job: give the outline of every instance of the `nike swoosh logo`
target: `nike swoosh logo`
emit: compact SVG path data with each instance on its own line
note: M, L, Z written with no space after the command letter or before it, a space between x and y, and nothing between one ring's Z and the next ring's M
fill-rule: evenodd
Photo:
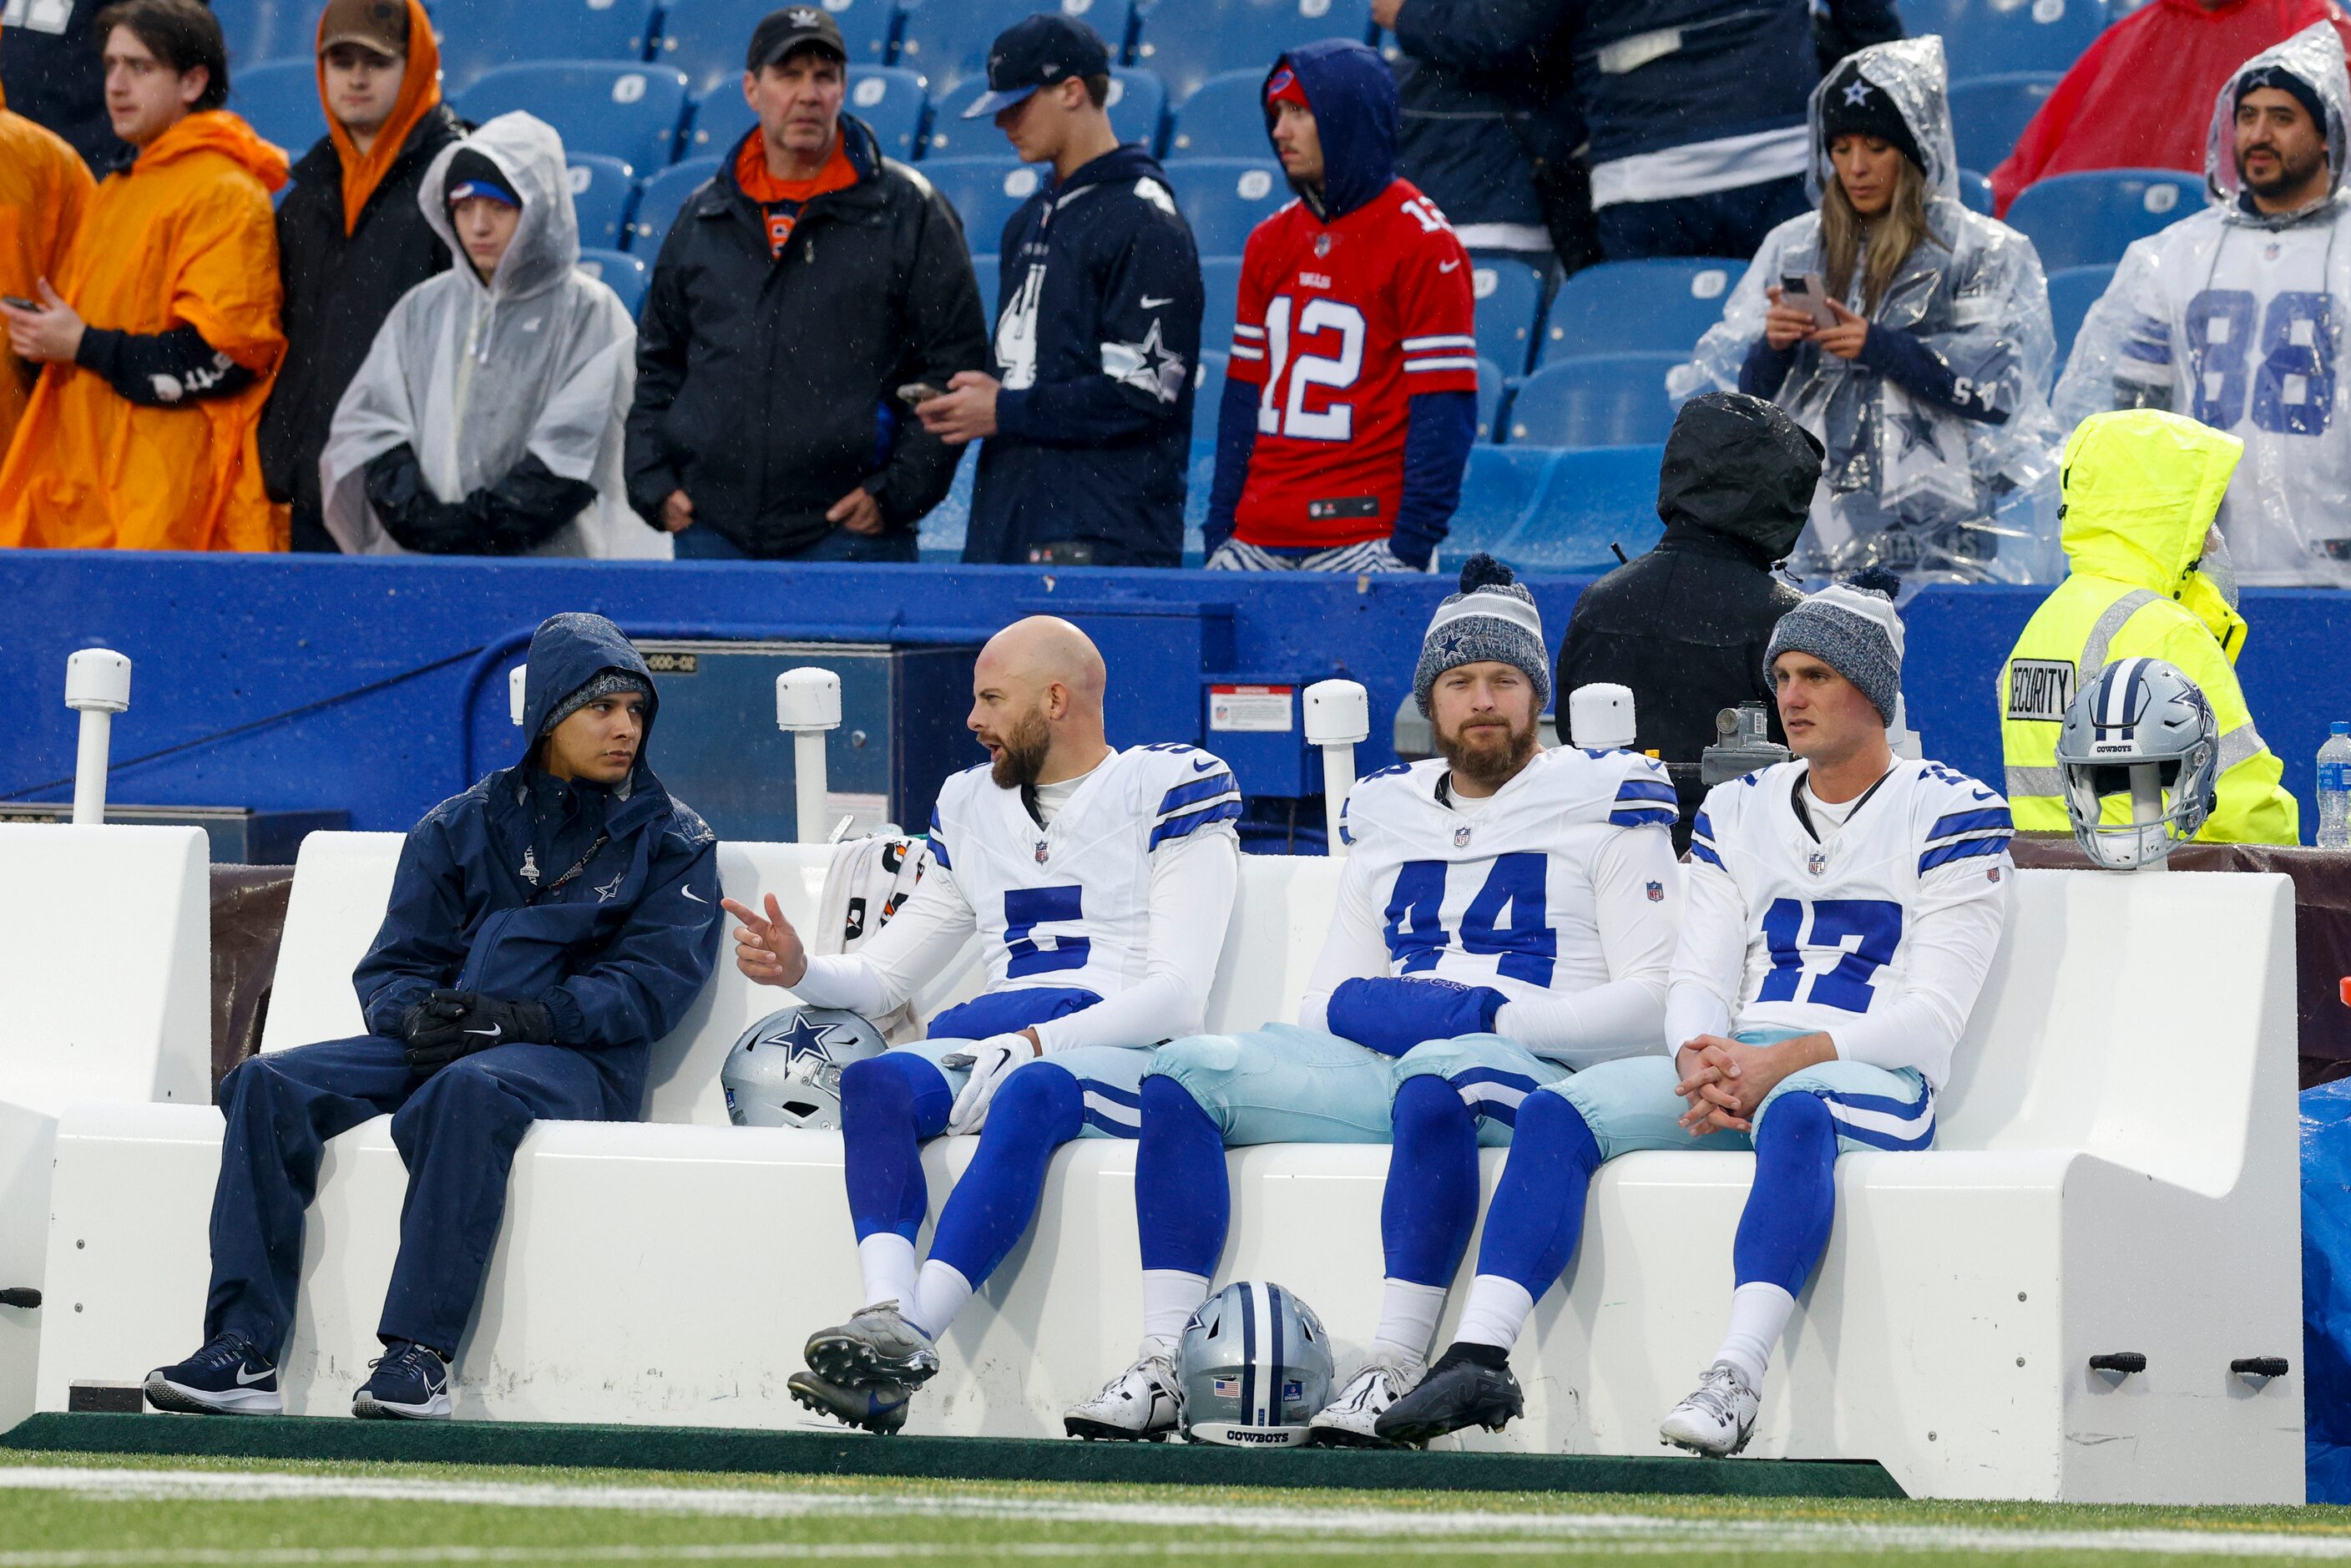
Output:
M462 1031L469 1035L482 1036L495 1040L502 1036L502 1026L496 1026L487 1030L469 1030Z
M1173 302L1173 297L1155 298L1145 296L1139 298L1139 307L1147 310L1162 308Z
M250 1386L269 1380L274 1375L274 1370L265 1369L256 1374L248 1375L245 1369L239 1367L235 1375L235 1380L240 1386Z
M1216 764L1210 760L1195 761L1192 765L1196 772L1206 771Z
M1457 261L1449 263L1441 264L1438 269L1441 274L1448 274L1452 271L1458 269L1462 263Z
M707 901L692 893L690 886L682 886L681 890L684 897L691 901L706 904Z

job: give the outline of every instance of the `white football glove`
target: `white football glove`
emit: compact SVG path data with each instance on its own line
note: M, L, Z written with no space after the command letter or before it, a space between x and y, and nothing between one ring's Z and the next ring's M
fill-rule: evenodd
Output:
M977 1132L984 1123L990 1104L1004 1081L1019 1066L1037 1058L1037 1051L1024 1034L1000 1034L978 1042L969 1055L969 1079L952 1106L946 1131L957 1134Z

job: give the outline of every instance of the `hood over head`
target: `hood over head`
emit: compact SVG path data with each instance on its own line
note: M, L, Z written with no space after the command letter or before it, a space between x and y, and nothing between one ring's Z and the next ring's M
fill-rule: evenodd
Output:
M433 28L421 0L372 0L376 7L404 9L407 43L403 79L391 115L367 153L360 153L346 128L328 110L329 136L340 159L346 235L353 233L369 200L397 162L415 127L442 101L440 54ZM320 12L317 65L322 106L326 96L324 48L330 13Z
M1927 177L1930 196L1959 200L1958 166L1948 96L1948 71L1940 37L1928 35L1870 46L1845 57L1813 91L1807 112L1813 155L1806 185L1815 206L1836 176L1828 154L1827 122L1872 111L1897 120L1907 130L1918 164Z
M2274 82L2307 103L2314 95L2325 110L2323 127L2329 165L2328 202L2343 189L2347 118L2351 118L2351 76L2346 76L2346 52L2341 38L2330 23L2317 22L2247 60L2224 84L2214 103L2206 159L2208 199L2227 209L2233 219L2259 226L2275 227L2301 220L2310 209L2292 214L2264 214L2246 211L2240 202L2241 183L2235 158L2233 124L2238 98L2263 83L2247 82L2250 77L2281 72L2285 78Z
M1786 559L1806 522L1821 474L1824 449L1821 442L1773 402L1740 392L1715 391L1696 397L1682 407L1665 446L1656 509L1666 524L1683 523L1749 545L1768 563Z
M2065 445L2062 462L2064 548L2074 570L2126 582L2172 598L2181 593L2202 554L2207 535L2244 449L2241 439L2179 413L2146 409L2098 413L2078 424Z
M465 137L441 149L419 187L418 201L430 227L456 260L452 269L477 287L483 287L456 235L444 197L450 166L466 149L480 153L495 164L523 200L517 230L487 292L507 300L528 298L544 291L573 272L580 256L578 222L565 168L564 147L556 131L526 112L516 111L496 117Z
M1391 69L1375 50L1357 41L1331 37L1292 49L1279 57L1260 90L1260 103L1281 71L1293 71L1314 115L1325 164L1319 215L1327 224L1367 204L1394 182L1400 120L1400 99ZM1270 142L1273 120L1270 110L1266 118Z
M644 736L637 758L638 769L647 768L652 732L660 702L648 665L614 623L603 616L586 612L564 612L547 618L535 632L528 655L523 729L526 762L535 756L541 733L567 697L607 671L619 671L643 679L648 690Z

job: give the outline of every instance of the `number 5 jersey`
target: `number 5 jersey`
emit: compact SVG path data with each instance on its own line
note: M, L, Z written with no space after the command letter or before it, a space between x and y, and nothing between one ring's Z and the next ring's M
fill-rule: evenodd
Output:
M1855 801L1824 810L1805 789L1808 763L1786 762L1714 788L1693 827L1683 929L1673 967L1667 1023L1669 1047L1699 1033L1764 1027L1830 1033L1842 1058L1895 1070L1912 1067L1939 1089L1998 946L2011 877L2010 809L2000 794L1939 764L1902 761Z
M2167 408L2241 438L2246 448L2218 514L2241 582L2351 586L2351 435L2335 417L2346 329L2351 325L2351 204L2341 196L2342 169L2334 169L2326 199L2296 214L2264 215L2244 205L2234 161L2233 114L2238 84L2255 72L2279 66L2312 85L2326 106L2326 144L2343 146L2346 86L2344 47L2330 25L2321 22L2247 62L2223 89L2215 106L2207 174L2213 204L2129 246L2105 294L2085 320L2053 402L2065 425L2119 405Z

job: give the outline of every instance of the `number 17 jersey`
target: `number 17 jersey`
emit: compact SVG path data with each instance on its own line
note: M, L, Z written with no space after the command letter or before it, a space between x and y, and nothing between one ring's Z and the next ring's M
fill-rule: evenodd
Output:
M1259 389L1256 435L1245 486L1235 511L1235 538L1263 548L1317 550L1390 538L1402 496L1410 397L1418 393L1478 390L1472 272L1466 253L1441 213L1408 182L1398 179L1367 204L1325 225L1301 202L1291 202L1256 227L1246 248L1228 377Z

